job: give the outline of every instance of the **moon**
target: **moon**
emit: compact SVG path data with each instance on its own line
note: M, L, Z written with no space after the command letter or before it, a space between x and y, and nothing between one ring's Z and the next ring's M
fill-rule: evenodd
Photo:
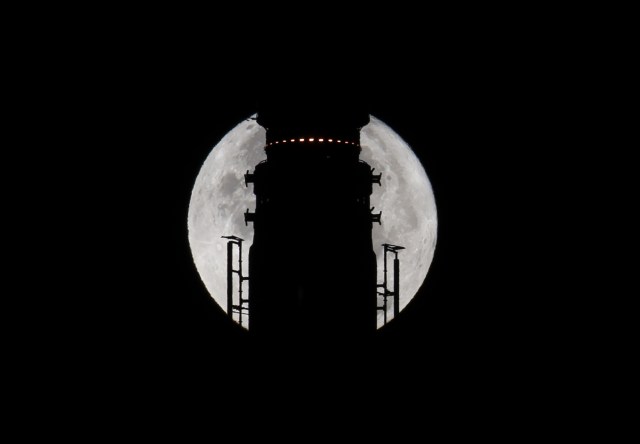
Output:
M375 212L382 211L382 225L374 224L372 236L378 264L378 282L382 283L383 269L383 242L406 247L399 252L400 264L400 310L404 309L418 291L426 277L434 255L437 237L437 211L432 188L424 168L408 144L386 124L370 115L370 121L360 132L361 158L376 170L376 174L382 173L381 187L374 184L371 202ZM248 250L253 240L253 226L245 226L243 213L248 209L255 210L255 196L251 187L245 187L244 174L265 158L266 130L255 122L255 115L240 123L223 137L206 158L195 181L189 206L187 223L189 243L196 268L207 290L218 305L226 312L226 240L220 236L234 235L245 239L243 274L248 275ZM383 325L383 313L378 311L378 329ZM392 303L388 312L388 320L393 318Z

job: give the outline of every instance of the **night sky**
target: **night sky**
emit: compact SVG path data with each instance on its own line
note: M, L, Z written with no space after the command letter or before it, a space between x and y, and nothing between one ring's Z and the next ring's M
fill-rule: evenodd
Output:
M532 152L531 139L521 135L531 129L519 106L514 107L517 92L489 78L481 87L478 80L470 84L462 75L437 79L420 86L380 88L380 96L369 95L371 113L386 122L412 146L431 179L438 208L438 241L435 257L422 290L402 314L402 321L379 332L381 346L438 362L458 362L463 365L522 353L535 333L523 327L539 309L540 299L530 294L532 283L522 276L529 274L513 260L513 251L528 246L527 233L519 230L517 219L536 215L536 211L523 211L525 197L509 183L510 178L528 172L522 150ZM107 343L123 341L124 350L137 357L151 352L151 359L186 354L189 359L214 359L218 348L229 345L244 347L246 336L227 321L202 284L190 256L186 229L186 219L191 189L200 167L213 145L235 124L255 112L255 102L251 94L252 84L226 86L201 79L195 84L184 79L183 88L161 82L151 87L144 83L139 94L113 122L130 128L109 134L110 145L104 153L114 171L107 171L110 184L104 184L107 203L100 216L107 226L105 255L114 260L97 272L96 289L105 296L104 307L110 314L100 334Z
M561 313L553 308L556 300L543 278L549 272L544 261L552 255L550 243L539 230L554 213L544 208L539 191L548 191L543 171L560 145L553 137L560 110L548 110L552 82L510 47L487 49L469 39L465 44L456 41L430 52L425 64L398 57L382 68L363 55L351 73L308 63L262 75L260 66L236 67L225 54L186 52L171 47L151 52L130 50L115 64L102 66L100 75L86 77L74 105L73 124L83 151L67 154L85 165L69 183L68 192L76 216L65 227L78 240L68 281L74 300L64 318L64 342L68 359L82 361L109 380L161 390L186 384L197 390L226 381L228 390L232 380L244 387L282 385L311 390L320 379L344 387L352 383L364 390L368 380L381 381L385 390L416 393L419 398L431 390L450 393L487 392L527 381L527 392L541 386L551 362L563 355L564 329L557 324ZM193 264L187 237L187 213L192 186L204 159L224 134L255 111L262 90L293 100L324 100L350 96L339 106L348 106L350 100L365 100L371 113L392 127L415 150L433 186L438 212L438 240L434 259L422 289L396 321L379 332L377 340L365 350L257 350L208 295Z

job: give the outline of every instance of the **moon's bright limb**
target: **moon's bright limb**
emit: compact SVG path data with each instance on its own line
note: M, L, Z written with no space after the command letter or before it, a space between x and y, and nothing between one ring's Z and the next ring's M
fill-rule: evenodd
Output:
M382 282L383 258L383 243L401 245L407 249L401 251L400 307L401 311L418 291L426 276L434 255L437 232L437 214L432 188L424 169L411 149L394 131L381 121L371 116L370 123L361 130L362 159L382 174L382 187L374 185L371 203L376 213L382 210L382 225L373 224L373 243L378 261L378 282ZM253 120L247 119L236 126L215 146L205 161L196 179L191 198L188 215L189 242L196 267L207 289L217 303L226 311L226 240L220 236L235 235L245 239L243 274L248 275L248 251L253 239L253 226L245 226L243 213L248 208L254 212L255 198L252 188L245 186L244 175L247 170L253 171L255 165L266 158L264 151L266 131ZM378 313L378 326L382 325L382 312ZM392 318L392 304L387 315Z
M383 258L383 249L380 244L388 243L402 246L406 248L399 253L400 263L400 311L404 308L418 291L426 276L434 255L437 233L437 215L435 201L431 185L425 171L420 162L406 142L388 126L371 115L370 123L361 130L361 144L362 150L360 158L376 169L376 173L382 173L381 187L374 185L371 203L375 208L375 212L382 211L382 226L373 225L373 243L377 257L379 282L382 282ZM381 326L383 313L378 314L378 325Z

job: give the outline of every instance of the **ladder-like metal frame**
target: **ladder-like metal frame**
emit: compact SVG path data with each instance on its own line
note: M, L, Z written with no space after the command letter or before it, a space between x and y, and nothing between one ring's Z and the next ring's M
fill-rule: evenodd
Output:
M222 236L222 238L228 239L227 246L227 313L232 320L234 312L238 314L238 321L241 326L243 325L243 316L249 316L249 298L243 298L243 287L244 281L249 280L249 276L244 276L242 272L242 244L244 240L235 236ZM239 301L238 305L233 303L233 273L238 273L239 285L238 291ZM237 245L239 250L238 259L238 269L233 269L233 245Z
M382 288L382 291L377 291L377 294L383 297L383 305L377 307L377 310L383 310L384 321L382 325L386 325L388 321L388 297L393 297L393 305L394 319L399 313L400 285L400 265L398 255L398 251L404 249L404 247L385 243L381 245L384 247L384 268L383 283L377 285L378 288ZM393 270L394 276L393 283L393 291L389 290L388 285L388 267L387 254L392 253L396 256L394 257Z

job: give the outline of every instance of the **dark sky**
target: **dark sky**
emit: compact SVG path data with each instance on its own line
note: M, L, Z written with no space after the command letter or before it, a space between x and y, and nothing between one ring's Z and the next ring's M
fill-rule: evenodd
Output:
M561 144L553 138L563 105L549 106L560 81L548 78L547 65L536 64L527 48L453 41L432 51L391 58L352 57L353 69L303 63L267 70L268 65L238 66L223 53L178 50L170 47L152 51L128 50L105 61L95 57L84 67L88 74L74 84L73 110L66 121L81 149L64 151L68 158L83 164L63 186L74 216L64 227L74 239L73 262L65 284L74 296L62 328L69 359L78 359L109 377L149 387L191 384L198 390L213 381L251 381L276 375L278 382L308 389L327 377L338 385L353 383L365 390L362 374L402 391L416 390L424 395L438 381L453 391L484 390L544 373L546 365L562 353L556 339L565 333L558 325L559 312L553 309L555 300L545 283L550 243L541 233L553 209L544 209L540 192L546 191L545 174ZM185 228L191 189L202 162L221 137L242 119L255 112L261 90L314 100L355 94L366 100L371 113L386 122L413 147L431 179L438 209L438 245L425 285L396 322L381 332L373 349L354 352L323 350L302 351L300 357L285 350L256 350L210 298L192 262Z
M432 182L439 213L439 233L435 259L423 289L407 309L400 324L381 334L385 346L440 361L504 358L504 354L522 353L532 332L523 330L522 324L541 301L530 294L532 283L513 259L514 249L528 248L528 234L519 230L518 219L540 216L510 179L530 172L526 152L535 156L534 137L531 133L531 113L518 101L531 99L531 94L509 80L460 75L452 77L444 75L397 88L399 80L368 89L372 113L390 125L415 149ZM225 83L199 75L196 82L185 74L177 78L128 85L120 109L103 126L107 142L95 160L104 163L104 208L98 208L107 262L92 283L103 298L110 315L105 318L104 341L125 341L126 352L150 352L153 359L185 353L193 359L214 356L225 343L243 345L243 334L230 326L201 283L191 259L186 232L186 218L191 189L200 166L210 150L229 129L256 110L251 83ZM313 87L300 90L314 96Z
M261 442L280 437L361 440L369 434L393 442L428 440L438 434L558 436L557 425L568 435L597 428L602 410L619 404L597 398L600 393L627 393L612 385L622 380L615 359L628 336L612 328L623 308L617 301L619 269L611 279L601 270L620 256L596 252L618 230L615 206L633 207L621 199L619 182L621 162L616 149L629 144L615 140L632 115L612 100L631 101L619 64L634 60L624 46L626 29L599 9L585 7L443 4L363 6L308 3L280 8L271 3L207 3L205 12L162 5L34 8L9 14L3 57L6 142L3 146L4 201L19 208L5 207L3 322L2 364L7 421L20 432L118 434L130 438L130 425L144 433L165 432L180 414L200 413L213 442L255 433ZM229 129L256 110L256 98L263 92L298 100L364 99L372 113L391 126L415 150L432 183L438 210L438 244L424 287L403 312L369 347L310 348L256 347L226 317L205 290L192 261L186 231L187 208L194 180L209 151ZM613 231L602 228L607 219L617 225Z

